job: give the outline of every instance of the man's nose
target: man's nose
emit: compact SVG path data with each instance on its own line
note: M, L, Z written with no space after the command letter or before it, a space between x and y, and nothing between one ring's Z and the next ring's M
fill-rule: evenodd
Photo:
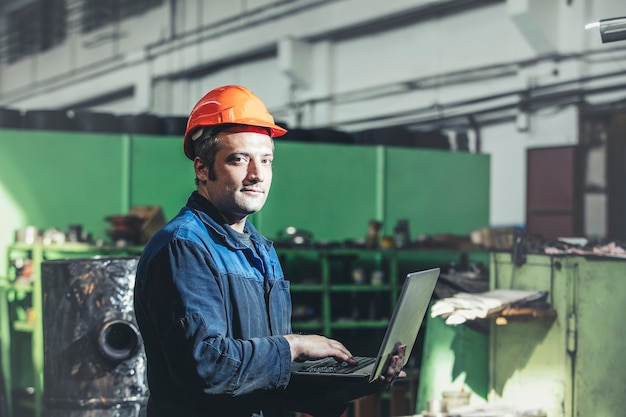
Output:
M259 161L251 160L248 166L248 178L251 180L255 182L263 182L265 178L262 167L261 163Z

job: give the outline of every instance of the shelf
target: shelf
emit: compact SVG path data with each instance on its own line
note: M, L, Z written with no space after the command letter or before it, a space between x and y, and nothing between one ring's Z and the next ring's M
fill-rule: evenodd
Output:
M33 244L19 243L19 242L11 245L10 250L29 251L33 250L36 248L40 249L49 254L59 253L68 254L68 253L83 254L89 253L93 254L102 255L126 253L140 254L144 247L136 246L121 246L105 245L99 246L87 243L73 242L69 242L61 244L44 244L39 242Z
M34 329L34 323L30 322L22 321L15 321L14 323L13 321L13 326L14 330L21 332L32 333Z
M34 287L32 283L14 283L6 282L8 283L3 283L2 286L7 289L12 289L18 292L21 292L28 293L32 292Z
M378 285L356 284L346 284L342 285L330 285L330 291L335 292L387 292L392 289L390 285Z
M556 310L552 308L546 309L536 309L528 307L509 307L500 312L495 318L495 323L498 325L505 325L515 321L545 320L551 320L555 318L557 314Z
M307 321L305 322L293 322L292 324L292 328L307 330L319 329L323 327L323 323L320 321Z
M486 257L486 251L477 249L425 248L410 247L398 249L331 247L318 248L312 247L276 247L287 280L291 281L291 290L294 301L305 306L312 306L316 313L315 320L307 321L310 316L300 315L294 316L292 326L297 331L314 331L329 337L334 337L334 331L359 331L358 335L347 336L359 338L385 329L388 325L388 319L392 314L406 274L411 271L446 265L458 260L461 253L466 254L473 262L476 257ZM354 278L361 278L357 283Z
M291 284L290 289L294 292L299 292L318 291L323 291L325 287L321 284Z
M307 246L298 247L294 246L292 247L276 247L277 252L280 254L296 254L300 253L305 254L330 254L334 256L359 255L367 254L378 255L387 252L383 250L370 248L346 248L342 247L338 248L319 248Z
M331 249L326 251L332 258L353 257L359 257L366 256L375 257L384 256L388 254L393 252L393 250L388 250L369 248L340 248L336 249Z
M389 320L385 319L380 320L342 320L334 322L330 325L334 329L347 329L370 328L368 329L377 328L385 328L389 325Z

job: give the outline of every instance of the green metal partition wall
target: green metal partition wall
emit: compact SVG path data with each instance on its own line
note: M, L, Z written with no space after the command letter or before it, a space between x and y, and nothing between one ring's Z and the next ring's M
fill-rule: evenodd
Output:
M408 219L412 238L417 234L465 234L474 229L489 226L489 186L490 164L489 155L450 152L424 149L284 142L276 141L276 154L272 190L266 206L254 219L262 232L271 238L289 225L312 231L316 240L364 239L370 219L382 221L384 234L391 235L397 219Z
M261 232L272 238L289 225L312 231L316 240L361 239L365 237L369 220L384 221L384 234L391 234L396 221L402 218L409 219L412 234L456 233L464 234L475 228L489 226L489 155L418 149L276 141L276 152L272 190L265 208L252 219ZM179 137L15 130L0 130L0 201L2 208L0 219L0 245L10 244L15 229L32 224L40 228L66 228L71 224L79 224L99 238L106 238L106 216L125 213L134 205L160 205L167 220L177 213L195 187L192 163L183 156Z
M412 235L421 234L443 234L448 233L465 235L472 230L489 226L489 186L490 164L489 155L421 149L388 148L386 152L385 187L385 232L391 234L398 219L405 218L409 220Z
M311 231L316 241L325 241L364 238L366 234L369 220L380 218L379 207L383 197L380 181L382 164L380 156L381 148L330 144L320 144L292 142L281 142L277 140L275 145L274 176L269 198L264 209L256 215L254 221L260 231L270 237L275 237L279 231L291 226Z
M28 225L34 225L43 229L55 227L65 229L72 224L82 224L85 230L103 238L107 225L105 218L107 215L124 213L127 209L127 197L126 193L129 173L127 169L129 139L119 135L65 132L14 130L0 130L0 201L2 214L0 218L0 244L13 239L15 229Z
M182 138L169 136L134 135L132 142L132 162L130 182L131 198L131 206L146 205L150 206L155 205L161 206L166 219L170 219L176 215L180 209L186 202L188 197L195 188L195 176L192 162L186 158L182 150Z

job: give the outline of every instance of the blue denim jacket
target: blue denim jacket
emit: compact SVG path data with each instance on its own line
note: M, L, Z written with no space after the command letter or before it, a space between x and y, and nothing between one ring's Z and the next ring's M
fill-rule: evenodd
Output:
M284 393L290 379L291 359L289 344L282 335L291 333L291 304L289 282L285 280L277 255L271 242L259 234L249 222L245 225L257 252L243 245L212 205L195 191L176 217L152 237L145 247L138 264L134 297L136 318L143 338L148 364L148 381L150 392L148 417L179 417L227 415L231 417L256 415L261 413L265 416L283 415Z

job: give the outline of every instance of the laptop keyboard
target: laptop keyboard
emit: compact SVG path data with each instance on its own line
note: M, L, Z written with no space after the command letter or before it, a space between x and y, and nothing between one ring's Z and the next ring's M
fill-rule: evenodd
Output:
M310 373L341 373L345 374L353 372L366 366L374 362L376 358L372 357L355 357L357 363L353 365L346 362L339 363L333 358L327 358L320 361L316 361L316 363L301 370L302 371Z

